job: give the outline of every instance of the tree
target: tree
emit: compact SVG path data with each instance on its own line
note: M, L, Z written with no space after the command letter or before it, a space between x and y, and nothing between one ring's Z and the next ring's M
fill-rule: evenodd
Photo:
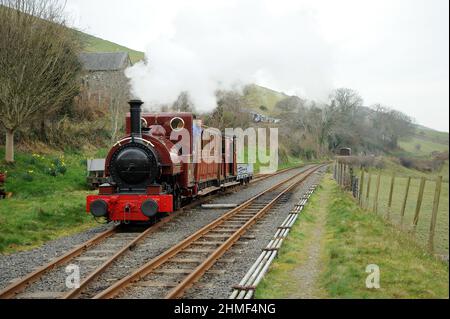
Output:
M332 124L330 128L330 133L328 137L329 146L330 150L334 151L340 147L351 147L351 145L358 145L362 144L361 134L360 134L364 125L364 116L362 109L363 99L356 91L348 88L338 88L330 96L331 103L328 110L329 115L332 119Z
M412 120L410 117L403 113L381 105L377 104L372 107L374 111L372 115L372 121L374 129L374 135L378 141L385 149L390 150L395 149L397 146L399 138L408 137L414 133L414 128Z
M173 103L172 108L174 111L183 112L192 112L193 110L193 103L192 103L188 92L184 91L182 92L181 92L176 101Z
M304 106L305 102L306 101L296 96L290 96L276 103L275 108L285 112L292 112L299 108L305 107Z
M128 80L118 74L114 74L114 75L105 85L109 94L109 107L111 122L111 142L115 142L119 136L118 136L123 127L123 117L125 116L127 108L127 102L129 99L129 90L124 90L123 87L128 88L129 86Z
M346 88L338 88L331 94L330 98L332 101L332 105L336 107L340 112L347 113L354 112L358 107L363 105L363 101L362 97L358 93L358 92L352 89Z
M245 111L245 102L241 93L233 91L219 91L216 92L217 102L217 108L210 114L204 116L205 124L222 130L226 128L235 128L240 127L246 129L250 123L250 118L249 113Z
M78 73L82 70L78 59L79 47L79 41L71 30L65 27L65 22L63 18L63 7L55 0L0 0L0 124L6 131L6 147L5 158L6 162L14 162L14 135L17 130L25 126L32 121L56 112L66 102L73 99L79 90Z

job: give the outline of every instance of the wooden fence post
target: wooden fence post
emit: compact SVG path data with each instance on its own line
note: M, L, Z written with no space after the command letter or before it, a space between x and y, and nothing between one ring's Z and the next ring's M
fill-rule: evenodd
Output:
M341 162L337 161L337 166L336 164L337 168L337 171L336 180L339 186L340 184L340 163Z
M433 204L432 216L430 226L428 245L429 250L432 254L434 251L434 239L436 223L440 197L442 182L442 176L439 176L436 181L436 185Z
M390 189L388 203L387 215L387 219L390 220L391 212L392 203L393 195L395 180L395 171L392 176L391 181Z
M366 197L366 201L365 205L367 209L369 205L369 199L370 189L371 183L372 173L369 173L368 184L367 183Z
M359 205L362 206L363 191L364 183L364 169L361 170L361 175L359 189Z
M337 168L337 160L335 160L333 167L333 176L334 180L337 180L337 173L336 175Z
M336 167L337 165L337 169L336 180L339 186L340 184L341 186L341 164L338 160Z
M405 213L406 205L408 197L411 180L411 179L410 175L407 180L406 188L401 211L401 217L400 224L401 228L403 226L403 222Z
M373 210L375 213L376 215L378 212L378 204L379 192L381 176L381 171L380 171L377 177L376 191L375 194L374 202L373 206Z
M418 225L419 216L422 203L423 195L425 186L426 178L424 177L422 177L420 183L418 196L417 200L415 213L413 221L413 232L415 233L417 225Z

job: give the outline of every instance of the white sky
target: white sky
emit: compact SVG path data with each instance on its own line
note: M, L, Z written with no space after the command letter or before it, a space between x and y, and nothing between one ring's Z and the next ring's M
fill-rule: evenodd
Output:
M206 59L204 67L209 68L224 61L224 67L214 69L214 80L221 81L219 72L225 72L226 68L238 68L244 79L253 79L260 84L289 93L296 93L308 98L325 99L324 93L338 87L348 87L358 90L367 105L381 103L402 111L415 118L418 123L443 131L449 131L449 0L296 0L291 1L221 0L162 1L136 0L67 0L66 9L71 25L83 31L134 49L149 52L161 43L171 42L170 49L181 45L196 54L201 49L212 53L208 56L202 53L196 58ZM235 43L234 50L217 57L217 53ZM162 61L170 64L170 58L177 59L177 53L172 53ZM186 73L182 78L186 78L193 69L174 69ZM224 82L231 80L230 74L224 74ZM281 49L271 51L270 43ZM282 47L293 53L284 55ZM257 63L258 57L263 65L258 69ZM255 59L259 49L265 51ZM242 56L242 68L237 64ZM254 62L252 68L248 67L249 61ZM302 72L297 79L292 75Z

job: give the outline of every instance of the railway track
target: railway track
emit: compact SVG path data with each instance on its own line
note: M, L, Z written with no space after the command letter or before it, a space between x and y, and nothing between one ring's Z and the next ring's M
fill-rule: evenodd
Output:
M83 290L117 260L151 234L175 218L181 211L198 205L217 196L212 195L205 199L189 204L176 213L162 219L157 223L141 231L125 232L118 225L97 235L93 238L76 247L60 257L41 267L24 277L14 282L0 291L0 299L17 298L62 298L66 299L92 297L83 295ZM262 205L255 202L252 207L242 210L246 207L269 191L287 182L283 182L256 196L224 216L231 216L230 213L239 213L234 218L229 220L231 226L235 220L234 227L223 225L222 230L217 232L220 228L211 231L210 238L218 239L193 244L204 248L191 251L193 254L209 252L213 247L217 247L222 241L226 239L226 235L230 235L232 230L244 222L243 218L251 217L248 213ZM62 278L67 275L62 267L70 263L80 265L80 269L84 269L79 287L68 291ZM271 175L262 175L252 182L257 182L283 173L298 167L281 170ZM200 262L201 258L183 258L178 261L182 264L194 265ZM186 270L180 269L173 271L161 271L161 273L186 274ZM47 283L45 290L36 287L36 283L43 280ZM218 219L222 221L228 219L227 217ZM299 175L287 179L289 181ZM94 297L101 298L101 294ZM175 257L172 261L177 261Z
M241 205L212 222L150 261L129 275L125 277L94 297L94 299L103 299L117 297L130 287L134 289L144 288L147 293L151 292L153 298L179 298L211 268L248 230L272 208L284 195L304 181L324 165L316 165L277 184L250 199Z
M292 170L297 169L302 167L302 165L298 165L300 166L295 166L279 170L277 172L270 174L257 174L251 181L251 183L255 183L269 178L286 172Z
M83 288L100 274L115 261L129 250L132 249L141 241L174 218L175 214L162 219L157 223L141 231L137 230L130 232L124 232L120 226L116 226L101 233L84 243L74 248L68 252L24 277L14 282L0 291L0 299L23 298L73 298L78 296ZM80 284L80 288L72 290L66 293L61 292L66 289L64 285L65 281L51 280L46 281L51 287L43 291L39 289L34 289L33 284L43 279L49 278L56 273L65 272L62 266L66 265L71 262L73 262L83 266L79 269L95 269L86 274Z

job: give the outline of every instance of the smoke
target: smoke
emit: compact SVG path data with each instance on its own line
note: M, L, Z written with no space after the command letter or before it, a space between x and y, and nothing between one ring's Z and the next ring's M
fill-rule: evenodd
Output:
M302 6L287 5L277 2L271 4L260 1L214 1L214 6L206 2L196 6L182 5L173 16L170 27L158 37L148 41L146 53L146 62L140 62L126 70L126 74L131 80L132 94L141 99L149 106L173 103L182 91L187 91L197 111L210 111L216 107L215 91L219 89L238 89L247 84L254 83L290 94L294 94L314 99L324 99L332 87L331 78L332 66L331 47L322 37L314 12Z

